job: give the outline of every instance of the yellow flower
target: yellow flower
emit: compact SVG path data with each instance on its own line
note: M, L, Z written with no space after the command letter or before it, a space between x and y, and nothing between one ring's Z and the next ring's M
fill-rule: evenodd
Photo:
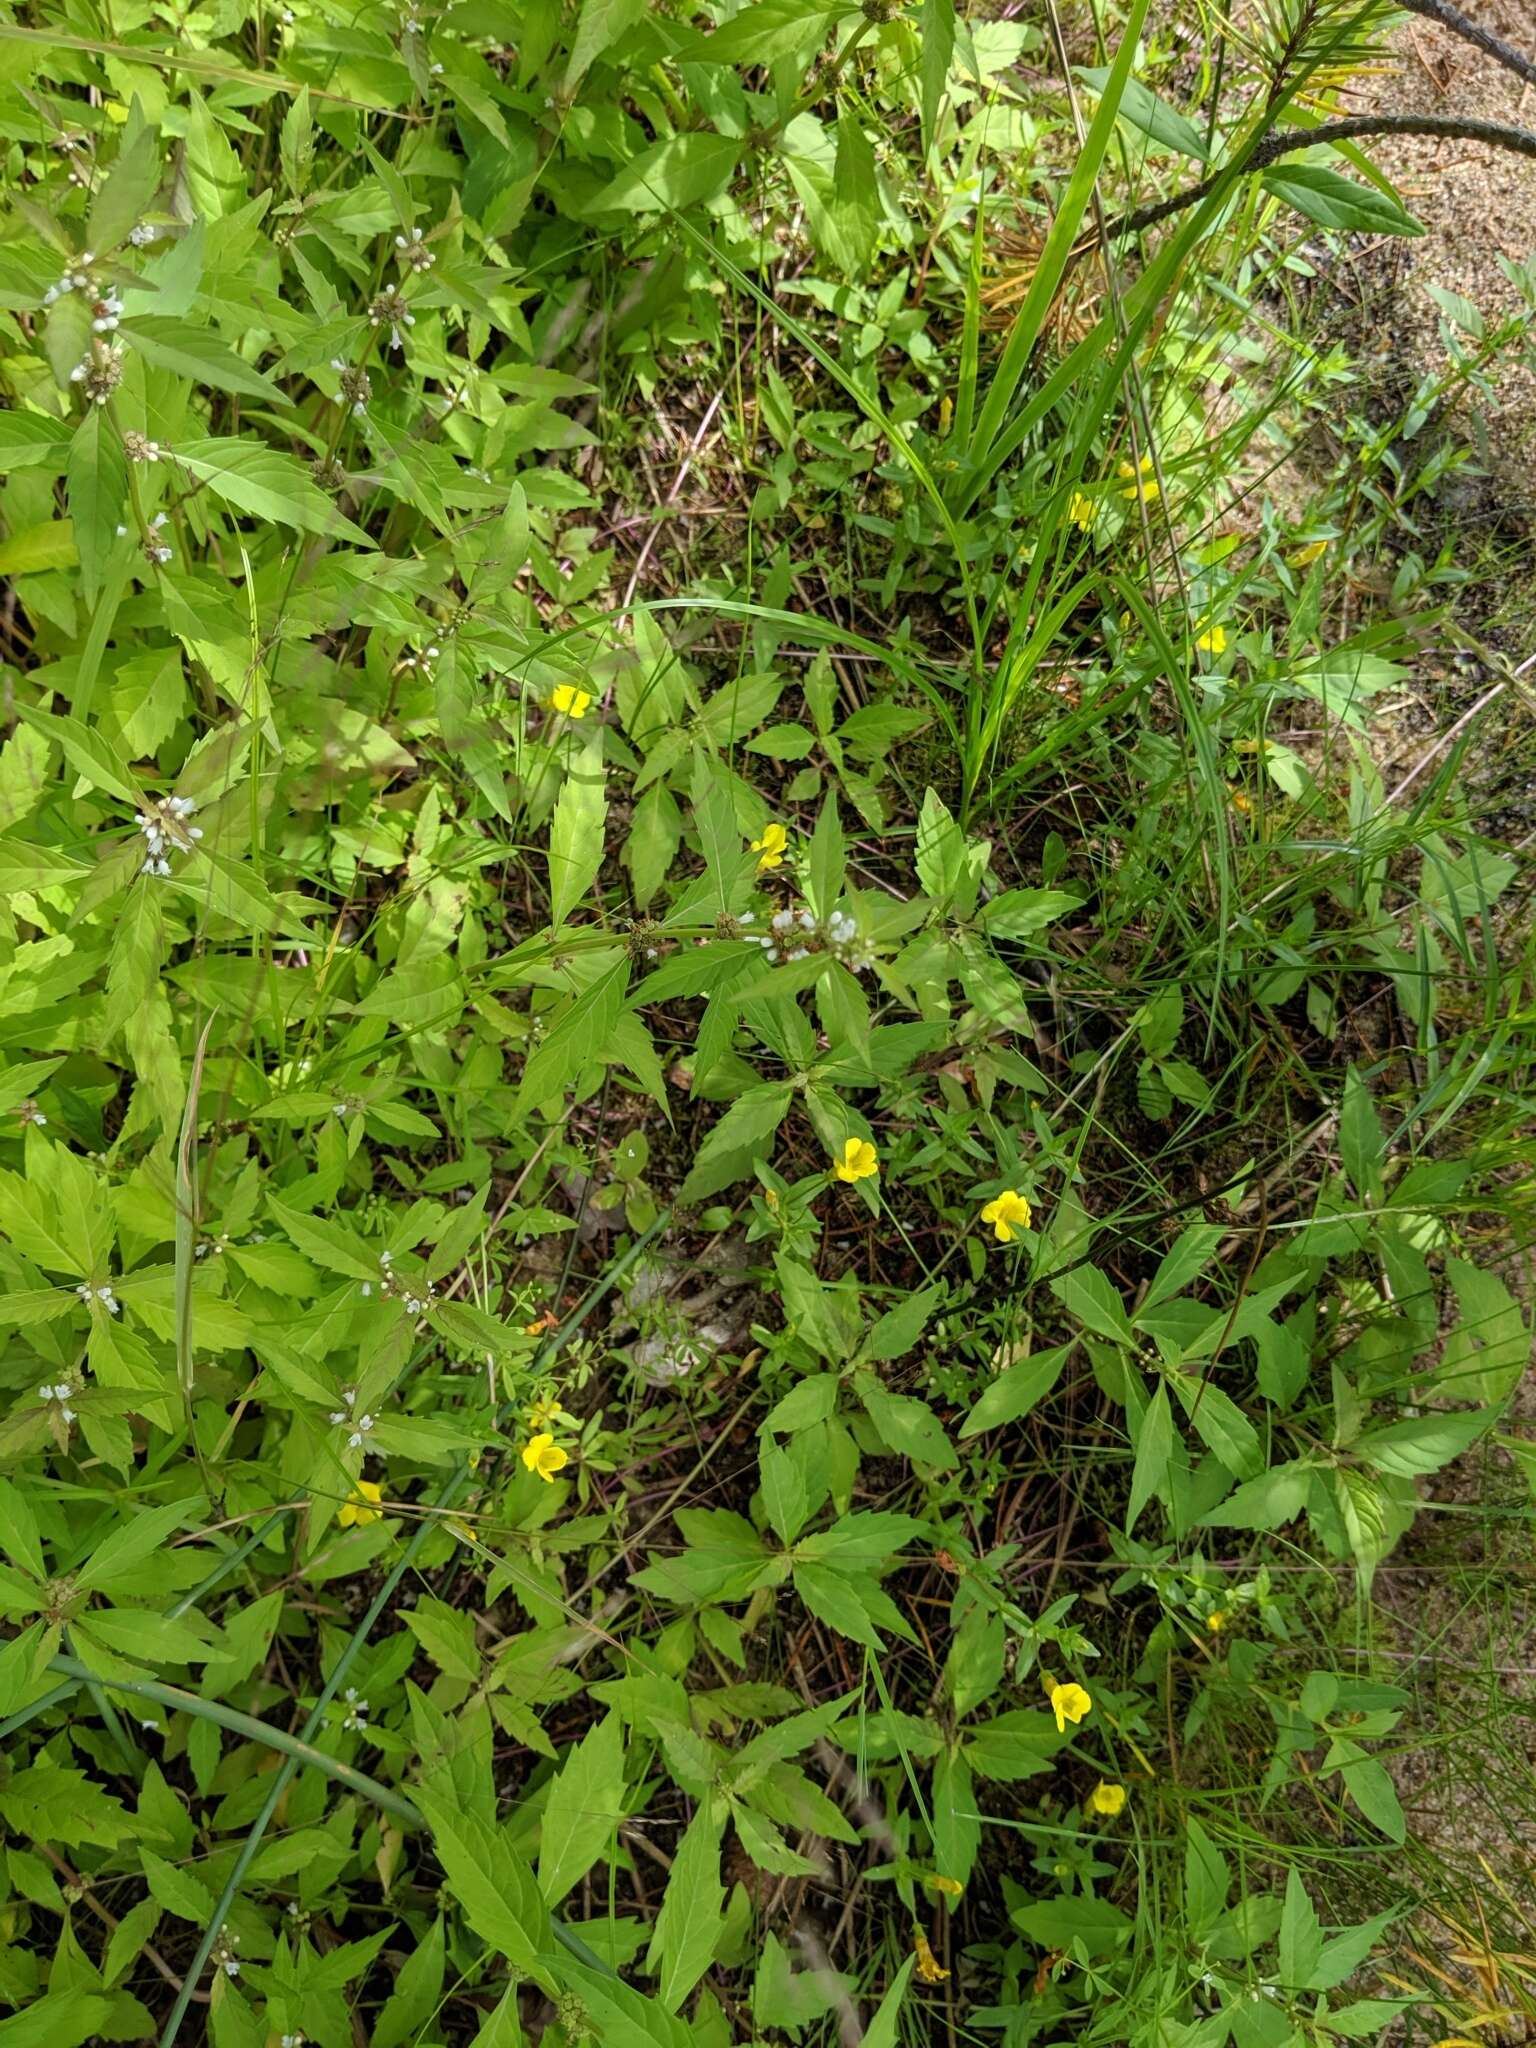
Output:
M851 1137L845 1141L841 1159L834 1159L832 1171L836 1179L850 1184L879 1174L879 1168L875 1146L869 1141Z
M1093 1813L1112 1818L1118 1816L1126 1805L1128 1795L1125 1785L1100 1780L1088 1800L1088 1807Z
M536 1433L550 1431L559 1418L561 1411L559 1397L547 1396L536 1399L527 1412L529 1430Z
M1139 497L1145 502L1152 503L1160 494L1160 484L1155 480L1153 459L1150 453L1141 458L1139 465L1133 466L1129 461L1121 461L1118 465L1118 475L1127 481L1128 487L1122 490L1121 496L1128 500Z
M981 1221L993 1226L997 1241L1005 1244L1013 1241L1017 1230L1029 1228L1032 1217L1031 1207L1027 1199L1015 1189L1006 1189L996 1198L984 1206L981 1212Z
M522 1463L531 1471L535 1472L547 1483L552 1483L555 1476L569 1461L568 1453L554 1442L553 1436L548 1433L540 1433L532 1436L521 1452Z
M959 1897L963 1895L964 1888L961 1882L947 1875L931 1874L926 1877L924 1882L933 1889L949 1896Z
M1227 638L1224 627L1218 623L1207 625L1198 635L1194 644L1198 650L1218 656L1224 652L1227 644Z
M1298 568L1306 567L1318 559L1326 552L1329 542L1324 538L1307 544L1298 549L1287 558L1291 566Z
M1074 1682L1052 1683L1049 1690L1049 1701L1055 1716L1058 1732L1065 1734L1068 1722L1076 1724L1082 1721L1092 1708L1092 1699L1083 1687Z
M338 1526L345 1528L354 1526L362 1527L382 1518L383 1510L377 1505L382 1499L382 1487L365 1479L359 1479L350 1495L337 1512Z
M950 1976L950 1971L938 1963L926 1936L921 1930L914 1930L914 1946L916 1957L916 1973L921 1981L934 1984L944 1981Z
M1211 1611L1206 1618L1206 1628L1213 1633L1220 1633L1227 1627L1228 1615L1224 1609L1217 1608Z
M781 824L774 822L766 826L761 837L751 842L751 850L760 854L758 868L760 872L774 870L781 866L788 843L787 829Z
M575 720L583 718L592 701L591 694L570 684L560 684L555 687L549 700L550 707L557 712L564 714Z
M1099 509L1097 501L1081 492L1074 490L1069 501L1067 516L1070 522L1085 532L1091 530L1097 518Z

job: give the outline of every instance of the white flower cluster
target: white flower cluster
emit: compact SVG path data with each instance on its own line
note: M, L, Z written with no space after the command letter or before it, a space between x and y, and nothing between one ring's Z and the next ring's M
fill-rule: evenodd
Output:
M112 1315L117 1315L120 1311L120 1304L116 1297L110 1284L94 1287L86 1283L81 1283L75 1290L78 1296L89 1306L98 1301Z
M160 537L168 522L166 513L162 512L155 515L150 524L149 535L145 543L145 555L156 564L163 565L172 559L173 549L169 543Z
M435 256L426 244L423 232L420 228L413 228L409 235L397 234L395 240L398 261L407 268L418 271L430 269L435 264ZM420 22L410 18L406 25L406 32L419 34L421 30ZM441 67L434 64L433 71L440 71Z
M51 307L60 298L76 290L94 290L94 284L89 272L95 261L94 253L87 251L80 255L75 268L66 268L57 284L49 286L43 296L44 307Z
M58 1402L61 1419L67 1425L72 1424L77 1414L68 1404L76 1392L66 1380L55 1384L41 1384L37 1390L38 1399L45 1403Z
M93 304L92 332L99 335L114 332L119 325L123 310L123 301L115 286Z
M429 1312L436 1302L435 1288L431 1282L405 1283L393 1272L393 1254L386 1250L379 1254L380 1278L377 1289L382 1297L400 1299L410 1315L420 1315ZM365 1281L361 1283L361 1292L366 1297L372 1297L376 1283Z
M106 405L122 378L124 358L120 345L104 343L100 338L93 341L91 349L70 371L70 382L83 386L88 401L100 407Z
M430 673L430 665L441 656L442 650L439 644L431 643L419 652L404 652L396 664L398 672L413 673L419 671L425 674Z
M348 1686L343 1695L347 1710L343 1722L344 1729L360 1732L367 1732L367 1718L370 1710L368 1700L360 1696L356 1688Z
M355 1388L343 1389L340 1398L344 1407L330 1413L331 1424L348 1429L347 1448L366 1448L366 1439L375 1429L375 1417L369 1412L355 1413L358 1396Z
M141 248L151 245L158 239L161 231L155 224L142 220L131 229L129 239L133 246Z
M240 1945L239 1934L230 1935L227 1925L221 1925L218 1938L212 1950L212 1960L216 1970L222 1971L227 1978L234 1979L240 1975L240 1962L234 1952Z
M202 829L188 824L187 820L195 814L196 806L190 798L173 796L136 815L136 821L146 841L147 853L140 871L145 874L168 878L171 872L166 850L171 847L190 852L193 845L203 837ZM168 547L161 559L170 557Z
M814 951L832 952L855 972L862 973L872 964L871 956L860 943L857 923L847 912L835 912L822 927L809 910L786 907L773 914L768 932L756 939L770 964L801 961ZM739 920L744 924L751 921L749 916Z

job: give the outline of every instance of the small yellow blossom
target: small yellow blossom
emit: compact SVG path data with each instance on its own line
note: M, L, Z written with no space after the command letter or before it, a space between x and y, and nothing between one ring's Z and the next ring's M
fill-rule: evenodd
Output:
M760 872L775 870L781 866L788 843L787 829L781 824L774 822L766 826L761 837L751 842L751 850L759 854L758 868Z
M923 1880L929 1887L946 1895L958 1897L963 1895L964 1888L961 1882L947 1875L930 1874Z
M1307 544L1298 549L1287 558L1291 567L1301 568L1308 566L1322 556L1326 551L1329 544L1328 539L1320 539Z
M559 1419L561 1412L559 1397L547 1396L535 1400L527 1412L528 1427L532 1433L549 1432Z
M1197 636L1195 645L1198 650L1217 656L1224 652L1227 644L1227 638L1224 627L1218 623L1206 625Z
M920 1930L914 1930L914 1946L916 1957L916 1974L921 1981L932 1984L942 1982L950 1976L949 1970L940 1965L934 1955L926 1935Z
M1005 1189L997 1198L983 1206L980 1220L993 1226L997 1241L1005 1244L1013 1241L1018 1230L1028 1230L1033 1215L1028 1200L1015 1189Z
M568 1453L556 1444L552 1435L546 1432L533 1435L521 1453L523 1465L551 1484L555 1476L569 1461Z
M1141 458L1139 465L1133 466L1129 461L1121 461L1118 465L1118 475L1127 482L1127 488L1122 490L1121 496L1128 500L1138 498L1149 504L1159 496L1161 487L1155 478L1153 458L1150 453Z
M349 1497L338 1510L337 1521L340 1527L362 1527L382 1518L383 1510L377 1505L383 1498L381 1486L365 1479L359 1479Z
M1086 533L1091 530L1098 516L1099 507L1096 500L1079 491L1074 490L1069 501L1067 516L1070 522Z
M591 693L569 684L560 684L555 687L549 700L552 709L575 720L583 718L592 701Z
M1221 1633L1228 1625L1228 1616L1226 1610L1218 1608L1211 1611L1206 1618L1206 1628L1213 1633Z
M1051 1685L1049 1691L1049 1701L1055 1717L1058 1732L1064 1734L1069 1722L1076 1724L1082 1721L1092 1708L1092 1699L1083 1687L1073 1682L1058 1682Z
M834 1160L832 1171L838 1181L850 1183L878 1175L879 1168L875 1146L870 1141L851 1137L845 1141L841 1158Z
M1093 1813L1111 1818L1118 1816L1126 1805L1128 1795L1125 1785L1100 1780L1088 1799L1088 1807Z

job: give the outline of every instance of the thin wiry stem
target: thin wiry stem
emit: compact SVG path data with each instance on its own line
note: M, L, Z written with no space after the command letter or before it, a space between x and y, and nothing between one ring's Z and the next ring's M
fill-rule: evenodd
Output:
M1481 142L1536 158L1536 132L1505 124L1451 116L1382 114L1346 117L1311 129L1275 131L1261 140L1240 160L1223 166L1196 185L1166 199L1133 210L1109 225L1105 239L1114 240L1141 232L1198 204L1236 176L1260 171L1284 157L1316 146L1333 144L1359 137L1382 134L1422 135Z

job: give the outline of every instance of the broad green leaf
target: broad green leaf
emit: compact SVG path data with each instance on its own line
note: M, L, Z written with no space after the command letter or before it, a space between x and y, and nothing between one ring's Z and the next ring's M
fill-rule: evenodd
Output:
M720 1849L723 1827L706 1800L695 1813L677 1849L647 1955L646 1968L658 1977L660 2002L670 2011L677 2011L708 1968L721 1937L725 1891L720 1874Z
M617 1713L609 1713L597 1722L567 1756L549 1791L540 1820L538 1880L541 1893L551 1907L557 1905L614 1841L625 1812L622 1721Z
M570 753L550 826L547 858L551 900L551 923L558 928L586 894L602 863L607 805L600 749L593 747Z
M1129 78L1125 82L1120 105L1120 119L1162 145L1203 163L1210 159L1203 135L1193 122L1173 108L1137 79ZM1076 75L1096 93L1102 92L1109 78L1108 68L1076 66Z
M256 440L242 437L195 440L177 444L176 463L204 483L211 493L241 513L270 522L370 546L369 536L343 516L297 460Z
M959 1434L962 1440L1023 1418L1052 1391L1059 1377L1070 1347L1058 1346L1033 1355L1006 1370L987 1386L962 1423Z
M541 1959L549 1944L548 1911L531 1871L512 1846L505 1831L458 1809L447 1793L445 1773L436 1782L443 1790L421 1786L413 1792L431 1827L432 1840L448 1886L461 1907L468 1926L514 1969L547 1983L547 1970Z
M1263 174L1263 188L1323 227L1342 231L1415 237L1424 235L1425 227L1392 198L1372 187L1355 182L1323 164L1287 164L1273 167Z
M136 317L120 330L120 338L152 364L218 390L281 404L281 391L267 378L250 367L208 329L183 320L152 315Z
M593 213L617 210L645 213L693 208L724 190L746 147L740 139L706 132L684 132L656 141L629 162L589 203Z
M787 1085L765 1084L746 1090L710 1130L698 1149L678 1197L682 1203L695 1202L751 1174L754 1160L770 1155L772 1138L787 1113L794 1093Z
M1288 1872L1284 1906L1279 1931L1279 1962L1281 1979L1286 1990L1292 1993L1313 1988L1311 1980L1322 1954L1322 1933L1320 1921L1295 1867Z
M605 1056L614 1028L623 1009L629 974L629 959L622 955L559 1013L528 1060L518 1091L517 1108L519 1115L551 1102L590 1061Z

